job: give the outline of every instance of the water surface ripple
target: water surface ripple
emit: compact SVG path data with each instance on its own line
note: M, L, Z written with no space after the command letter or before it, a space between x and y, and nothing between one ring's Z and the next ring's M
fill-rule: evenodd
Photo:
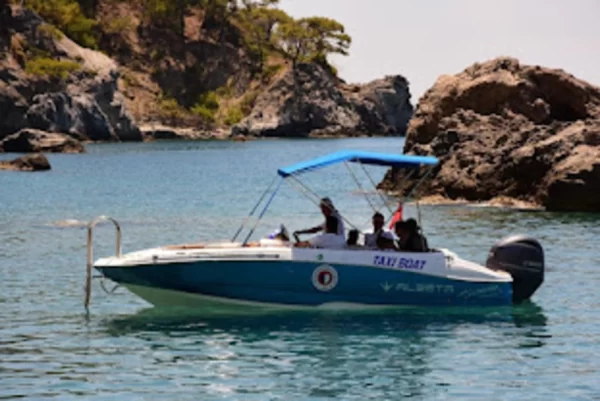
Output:
M424 226L431 245L450 248L468 259L483 262L492 243L508 234L521 233L534 235L545 247L548 269L545 283L530 303L517 307L488 309L408 308L382 312L294 312L213 317L157 310L122 289L107 296L95 281L90 316L82 308L85 259L85 223L99 213L117 217L123 227L125 252L163 244L230 238L279 167L335 150L353 148L377 151L401 151L402 139L350 139L313 141L201 142L159 142L143 144L91 145L86 155L48 155L54 170L43 174L0 172L0 399L63 400L402 400L600 400L600 278L600 215L524 212L466 206L421 206ZM305 182L322 194L332 197L340 210L363 228L369 222L370 208L343 165L309 175ZM284 223L291 230L307 227L321 221L317 208L287 185L257 230L258 238ZM114 233L107 224L97 228L96 256L114 253ZM386 170L368 168L378 182ZM405 213L417 215L412 204Z

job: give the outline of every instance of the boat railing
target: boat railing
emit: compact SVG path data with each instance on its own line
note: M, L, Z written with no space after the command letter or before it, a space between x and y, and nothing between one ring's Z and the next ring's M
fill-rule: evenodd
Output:
M116 257L121 257L122 253L121 242L121 228L118 222L114 218L102 215L95 218L88 223L87 242L87 260L86 271L85 294L85 298L84 305L87 310L90 301L91 291L92 270L93 264L93 230L98 223L108 221L112 222L116 229Z

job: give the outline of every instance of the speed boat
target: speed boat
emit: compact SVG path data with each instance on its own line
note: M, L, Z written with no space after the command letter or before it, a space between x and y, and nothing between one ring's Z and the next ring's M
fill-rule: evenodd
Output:
M490 306L509 305L529 299L544 281L544 252L539 242L532 237L514 236L502 240L491 247L485 266L466 260L446 248L433 249L423 252L408 252L373 249L353 246L340 249L327 249L299 247L285 235L278 239L250 240L260 220L265 214L283 182L291 182L306 188L300 180L302 175L339 163L353 163L419 171L420 176L426 178L439 161L434 157L354 151L341 151L279 169L275 178L230 241L196 244L169 245L123 254L120 246L121 229L117 221L105 215L95 219L88 225L88 252L85 307L89 305L93 270L99 271L101 279L109 279L157 307L178 305L206 310L231 307L268 308L388 307L401 306ZM111 220L117 228L117 255L93 261L93 228L99 221ZM259 211L253 227L246 227L249 219ZM249 231L244 240L236 240L243 230ZM311 196L319 198L314 192L307 192Z

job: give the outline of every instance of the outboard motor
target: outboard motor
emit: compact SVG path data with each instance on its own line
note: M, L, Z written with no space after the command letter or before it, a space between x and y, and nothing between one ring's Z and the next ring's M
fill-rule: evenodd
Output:
M520 235L516 235L503 239L492 247L490 251L485 265L492 270L500 270L508 272L513 277L513 302L518 303L530 298L543 282L544 278L544 254L543 249L539 242L533 238Z

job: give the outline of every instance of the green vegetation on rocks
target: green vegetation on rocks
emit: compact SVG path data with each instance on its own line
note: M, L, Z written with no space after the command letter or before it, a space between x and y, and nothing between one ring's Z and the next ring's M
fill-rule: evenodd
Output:
M33 10L46 22L38 27L38 31L45 39L60 40L63 33L81 46L101 50L118 62L126 73L120 82L136 118L143 120L158 118L175 125L210 126L216 124L234 125L250 114L256 98L261 91L284 73L287 65L296 68L299 63L309 62L318 64L335 75L335 68L328 63L328 56L332 54L347 54L351 41L342 24L332 19L321 17L295 19L278 7L280 0L24 0L24 6ZM66 61L51 49L47 54L38 54L26 43L19 43L18 37L10 49L14 57L32 75L63 78L82 68L78 60ZM21 1L11 0L16 5Z
M93 48L97 48L98 44L98 39L97 22L93 19L86 17L83 12L78 1L70 0L27 0L25 5L38 13L47 22L54 25L72 39L84 47ZM83 3L85 1L79 0Z
M191 112L196 115L211 123L215 121L215 116L219 108L219 103L218 98L216 93L211 91L212 92L206 92L201 95L196 103L191 107Z
M239 105L230 108L227 112L224 119L224 124L228 126L232 126L238 123L245 117L245 113L244 113Z
M291 60L294 66L299 62L313 61L317 60L324 64L328 63L326 58L329 54L338 53L346 56L352 39L345 33L343 25L332 19L321 17L311 17L288 22L281 25L276 33L281 49L286 57Z
M142 11L142 23L151 27L170 30L184 37L186 20L193 9L201 9L203 13L203 24L209 26L220 26L216 39L220 37L227 27L234 27L238 29L245 47L250 54L257 69L261 72L267 58L275 53L279 53L295 64L300 61L325 60L328 54L347 54L351 39L344 29L343 25L333 19L322 17L314 17L294 19L277 7L280 0L105 0L113 6L124 4L140 7ZM96 20L101 0L27 0L25 5L35 11L50 24L55 26L80 45L97 49L101 35L110 35L131 29L134 25L129 15L111 19L101 24Z
M66 79L69 75L71 73L81 70L81 65L76 62L68 60L57 60L45 57L34 57L34 58L27 60L25 64L25 68L26 72L33 75L54 78Z

